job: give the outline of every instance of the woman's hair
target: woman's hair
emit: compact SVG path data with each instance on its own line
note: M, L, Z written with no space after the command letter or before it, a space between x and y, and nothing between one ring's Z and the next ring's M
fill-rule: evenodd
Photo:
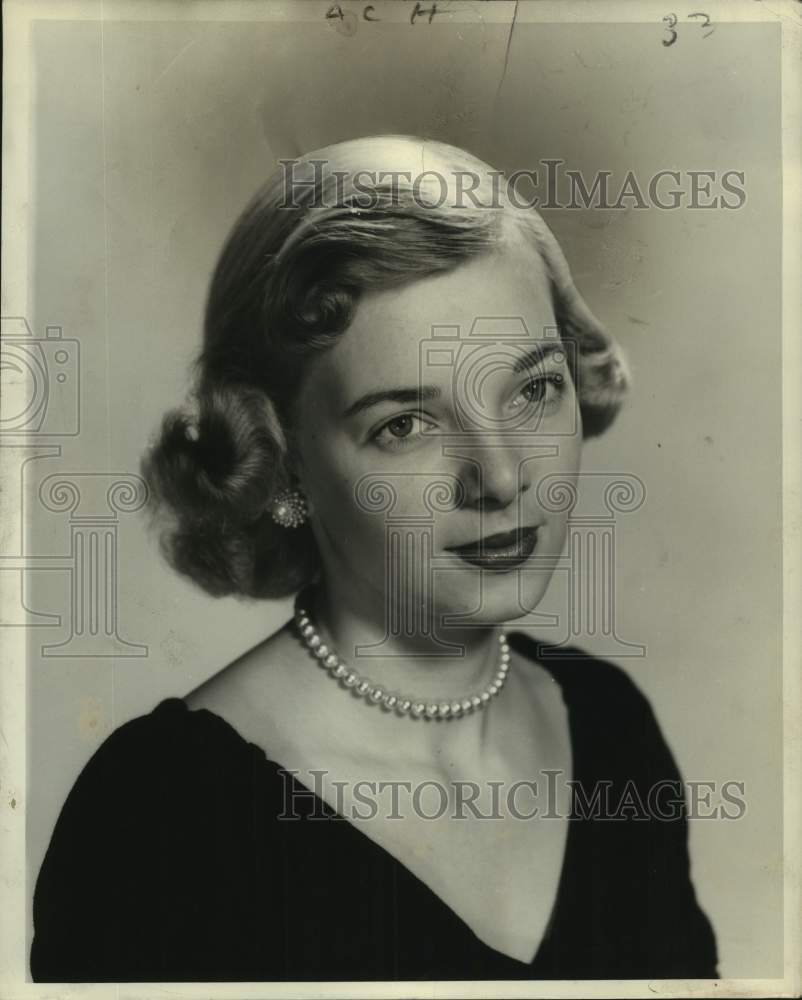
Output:
M505 246L515 229L539 252L551 285L554 312L561 336L574 346L567 353L581 413L584 438L600 434L611 424L629 387L629 374L621 350L590 312L577 291L557 242L534 209L515 208L499 185L500 174L470 154L442 143L400 136L382 136L339 143L284 164L248 204L228 236L211 281L205 313L203 349L196 363L192 407L166 414L158 438L143 458L142 470L150 489L152 512L162 521L161 548L169 562L211 594L274 598L289 595L313 579L318 569L318 552L308 524L290 531L273 523L270 508L274 494L292 484L287 460L292 448L293 408L308 361L331 346L350 324L361 295L453 270L463 262Z

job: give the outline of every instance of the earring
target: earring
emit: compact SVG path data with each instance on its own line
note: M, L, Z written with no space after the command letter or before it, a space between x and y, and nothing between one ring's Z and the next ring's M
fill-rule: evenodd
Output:
M276 495L272 502L271 511L273 521L284 528L297 528L307 520L308 507L305 499L301 493L295 490L283 490Z

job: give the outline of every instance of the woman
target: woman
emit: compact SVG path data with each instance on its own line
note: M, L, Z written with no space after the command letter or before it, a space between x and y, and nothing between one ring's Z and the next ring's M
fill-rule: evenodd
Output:
M37 883L31 971L41 981L513 979L716 977L715 940L691 884L679 774L646 700L619 668L572 648L553 650L519 632L505 637L498 627L536 607L546 590L566 538L566 509L546 502L547 483L576 484L582 439L607 430L620 406L629 382L621 352L580 299L553 237L534 210L514 207L488 165L451 146L403 137L377 137L327 147L280 171L246 208L226 243L210 287L194 414L170 413L143 466L161 517L172 518L162 537L170 563L212 593L266 598L298 593L293 621L184 699L171 698L114 732L83 770L63 809ZM655 816L609 815L598 805L634 791L644 803L656 788L672 792Z

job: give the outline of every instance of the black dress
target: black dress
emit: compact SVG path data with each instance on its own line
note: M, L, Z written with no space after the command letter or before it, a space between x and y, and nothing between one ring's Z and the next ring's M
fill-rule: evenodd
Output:
M459 917L400 862L311 794L291 796L289 811L298 814L304 800L317 819L278 820L288 809L288 791L303 792L292 777L219 717L206 710L190 711L180 698L165 699L153 712L120 726L93 755L64 804L36 885L31 972L37 982L113 981L478 980L717 977L716 943L710 923L697 904L691 880L679 772L646 699L620 668L571 648L557 650L515 633L509 643L547 668L559 684L568 710L574 765L574 800L558 893L545 936L531 964L517 961L482 943Z

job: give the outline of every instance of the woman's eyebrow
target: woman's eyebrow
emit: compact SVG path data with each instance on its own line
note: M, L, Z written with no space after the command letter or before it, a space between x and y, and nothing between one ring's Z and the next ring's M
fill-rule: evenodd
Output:
M565 347L563 343L555 340L536 345L516 361L512 367L513 373L518 373L530 368L537 367L543 363L552 353L559 352L565 355Z
M441 394L440 388L436 386L425 386L413 388L396 388L368 393L360 397L344 411L343 418L349 418L371 407L383 402L410 403L418 403L422 401L438 398Z
M408 403L416 403L441 397L441 389L436 386L424 386L422 387L396 388L368 393L360 397L345 410L342 416L347 419L371 407L383 402ZM562 342L556 340L536 345L515 361L512 367L512 372L517 373L542 365L546 358L556 352L564 352L565 348Z

